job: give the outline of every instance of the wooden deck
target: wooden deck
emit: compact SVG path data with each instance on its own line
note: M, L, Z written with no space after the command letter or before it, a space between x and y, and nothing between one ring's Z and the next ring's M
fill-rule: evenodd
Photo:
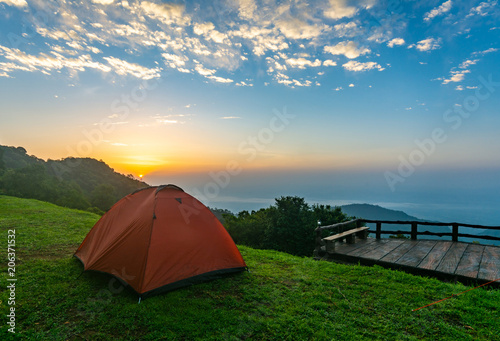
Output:
M382 239L369 238L364 240L357 239L354 244L336 243L335 252L329 256L331 260L368 265L376 264L384 267L401 270L420 275L435 277L446 280L456 280L467 283L486 283L500 278L500 247L448 241L428 240ZM496 287L500 286L500 280L491 284Z

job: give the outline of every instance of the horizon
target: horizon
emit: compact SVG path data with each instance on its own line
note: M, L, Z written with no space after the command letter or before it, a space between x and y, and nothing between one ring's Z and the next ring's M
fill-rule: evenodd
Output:
M87 157L103 160L120 173L134 175L153 185L172 182L215 203L232 207L247 204L255 207L287 193L304 197L310 203L347 202L386 203L420 218L433 219L417 213L483 220L487 211L500 224L496 209L500 204L500 137L498 133L500 98L500 9L496 1L357 1L329 0L282 2L262 0L216 1L209 5L195 1L128 1L94 0L81 4L59 1L0 0L0 71L2 124L0 128L0 144L25 147L31 155L44 159Z

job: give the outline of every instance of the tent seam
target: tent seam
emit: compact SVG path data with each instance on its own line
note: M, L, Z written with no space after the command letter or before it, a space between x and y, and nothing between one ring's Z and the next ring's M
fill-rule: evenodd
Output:
M153 209L153 214L151 220L150 236L147 248L146 258L144 266L143 272L139 289L141 292L143 291L143 287L148 261L152 235L153 230L155 221L156 219L156 213L157 197L157 192L155 192L154 204ZM142 297L142 293L141 293L139 293L139 297Z

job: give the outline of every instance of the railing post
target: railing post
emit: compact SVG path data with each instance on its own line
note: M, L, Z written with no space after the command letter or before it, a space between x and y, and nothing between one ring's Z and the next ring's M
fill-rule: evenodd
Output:
M417 222L412 222L411 225L411 239L413 240L417 240L417 232L418 226Z
M377 222L376 225L376 239L381 239L381 228L382 224L381 222Z
M453 223L452 226L452 241L454 242L458 242L458 226L460 226L456 223Z

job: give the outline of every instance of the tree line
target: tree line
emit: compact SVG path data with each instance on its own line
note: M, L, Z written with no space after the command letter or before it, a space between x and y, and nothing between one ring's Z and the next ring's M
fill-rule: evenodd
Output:
M315 229L320 225L330 225L352 219L342 212L341 207L315 204L309 205L304 198L293 196L275 198L275 204L267 208L252 212L242 211L235 215L224 213L224 224L235 243L261 249L272 249L300 256L311 256L315 245Z
M116 172L102 161L89 158L67 158L60 160L42 160L27 154L25 149L21 147L14 147L0 146L0 194L42 200L66 207L90 211L101 214L108 210L113 204L124 196L140 188L148 186L147 184L136 179L131 175L126 176Z

